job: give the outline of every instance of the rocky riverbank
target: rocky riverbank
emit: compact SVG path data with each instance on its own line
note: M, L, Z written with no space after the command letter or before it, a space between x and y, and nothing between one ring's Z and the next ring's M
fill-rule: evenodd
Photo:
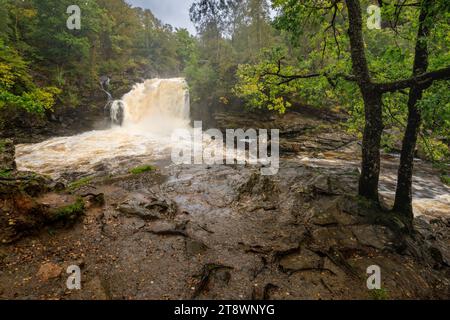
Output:
M17 196L3 195L3 203L16 205L2 208L2 218L6 212L19 217L33 217L33 232L25 232L3 219L0 227L4 238L7 230L19 231L18 235L11 234L0 250L0 298L76 299L352 299L449 298L450 272L450 223L445 188L431 170L420 173L428 166L419 166L417 174L421 177L430 176L416 185L417 199L429 203L415 220L416 232L410 236L400 232L403 225L356 196L358 173L358 144L354 138L343 133L331 123L302 115L290 115L286 118L274 118L281 130L283 154L279 175L263 178L256 167L219 165L211 166L171 166L168 161L130 171L133 166L139 165L138 159L121 160L124 168L112 175L107 165L90 172L63 175L66 186L47 179L38 193L30 193L23 187L17 187ZM66 288L66 267L75 264L82 268L82 291L71 291ZM367 268L372 265L380 265L382 273L382 290L370 291L366 288ZM395 172L395 160L385 156L383 160L385 201L389 205L390 172ZM63 220L55 221L51 213L68 213ZM221 118L227 127L236 118ZM263 121L255 126L262 128L273 125ZM13 179L15 185L28 180ZM428 186L428 193L418 192ZM26 201L18 201L17 197L25 197ZM34 204L27 206L16 206L22 203Z
M84 202L87 210L81 221L69 228L44 227L41 232L2 248L2 270L0 274L0 290L2 298L76 299L81 298L96 299L303 299L448 298L449 274L448 235L449 219L428 219L424 217L416 219L417 232L411 236L404 236L385 225L377 223L377 211L355 196L357 177L356 171L328 172L285 161L277 177L262 177L255 169L229 166L168 168L136 175L132 174L113 178L98 178L78 187L69 193L43 195L36 200L49 205L67 197L82 197L88 193L92 197ZM83 272L83 290L74 292L66 289L64 270L71 264L81 265ZM371 265L380 265L382 272L383 290L374 292L366 289L366 268ZM94 202L94 197L104 199L104 203Z
M52 206L39 200L42 195L60 191L64 189L64 185L44 176L31 172L21 172L16 170L16 164L14 158L14 143L10 140L1 140L0 143L1 150L0 169L0 240L3 245L13 243L28 235L39 233L43 228L59 224L66 224L75 222L80 215L84 212L84 204L82 200L70 195L61 195L59 201Z

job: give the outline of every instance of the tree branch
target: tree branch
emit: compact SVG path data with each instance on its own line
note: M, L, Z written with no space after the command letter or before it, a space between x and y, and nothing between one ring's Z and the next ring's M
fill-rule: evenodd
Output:
M450 79L450 65L448 67L434 71L425 73L421 75L407 79L388 83L376 84L375 85L378 90L383 93L390 92L394 92L405 89L415 86L421 87L425 89L432 85L433 82L439 80L446 80Z
M356 76L344 74L338 73L340 74L331 75L328 73L315 73L300 75L299 74L293 75L286 75L281 73L281 61L285 58L280 58L277 63L277 72L265 72L261 74L259 78L261 79L267 76L274 76L283 79L278 85L286 84L296 80L303 79L307 79L321 77L326 77L330 83L334 88L336 85L335 80L341 78L348 81L355 81L357 80Z

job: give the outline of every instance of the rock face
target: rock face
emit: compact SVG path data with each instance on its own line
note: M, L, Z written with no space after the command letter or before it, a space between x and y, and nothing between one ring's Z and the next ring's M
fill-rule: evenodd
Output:
M25 235L38 231L45 226L62 221L72 221L82 214L84 207L84 203L71 196L61 196L61 201L59 205L51 206L41 201L40 197L45 194L59 188L58 184L46 177L29 172L17 172L14 157L14 144L9 140L4 140L0 142L1 155L0 160L0 243L11 243L17 241Z
M50 262L82 257L86 266L83 270L82 291L76 292L52 293L50 288L29 287L30 292L38 291L39 295L70 299L190 299L371 299L371 293L366 286L368 266L379 265L382 271L382 286L388 293L388 298L448 298L449 272L447 245L448 241L448 226L440 222L420 221L419 233L411 236L397 234L384 225L373 223L373 215L379 212L356 197L356 189L358 177L353 170L343 169L339 172L303 166L294 161L284 160L277 176L261 177L258 169L244 166L183 166L164 169L167 179L162 180L143 175L139 177L118 177L109 185L91 183L89 191L104 195L105 207L92 207L81 228L72 229L56 234L52 238L39 237ZM29 261L34 276L40 268L40 277L58 281L58 267L42 265L42 259L36 262ZM9 249L5 259L8 270L25 257ZM48 207L63 202L54 196L46 195L37 199L37 203ZM0 275L0 288L10 280L7 272ZM25 264L17 271L23 278L28 275ZM18 247L26 252L30 246L30 240ZM32 208L33 204L23 200L22 208ZM28 296L26 289L17 288L21 296ZM68 253L64 251L68 241L73 244Z
M356 138L344 132L330 122L325 122L313 116L295 112L288 113L282 116L274 114L261 114L249 113L244 116L240 113L219 112L215 114L215 120L219 129L223 131L227 129L235 129L240 128L246 130L251 128L256 129L276 129L280 130L280 153L293 154L301 152L305 153L324 152L330 151L345 147L356 140Z
M10 188L19 188L8 194L4 194L0 196L0 230L0 241L2 244L15 242L23 237L37 232L46 226L53 225L60 223L64 225L75 222L85 211L84 201L72 196L61 196L61 201L55 205L51 206L41 200L40 197L36 198L24 191L20 190L21 187L14 186ZM33 188L37 187L34 184Z
M0 140L0 173L3 172L3 173L8 172L15 171L16 169L15 156L15 149L13 141L9 139Z

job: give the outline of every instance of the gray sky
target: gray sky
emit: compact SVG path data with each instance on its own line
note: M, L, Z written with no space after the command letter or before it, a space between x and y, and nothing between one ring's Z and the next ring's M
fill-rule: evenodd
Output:
M165 23L170 24L175 27L188 29L192 34L196 34L195 28L191 22L189 16L189 9L193 1L194 0L125 0L134 6L150 9L156 17Z

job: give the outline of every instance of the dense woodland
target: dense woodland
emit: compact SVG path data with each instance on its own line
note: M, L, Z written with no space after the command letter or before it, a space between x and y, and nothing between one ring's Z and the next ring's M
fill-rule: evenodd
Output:
M101 95L98 79L105 74L112 79L111 92L117 97L129 90L132 84L144 78L182 76L186 77L191 88L192 102L195 110L208 111L215 108L249 108L284 113L293 105L306 105L328 109L345 114L347 119L342 125L348 130L359 135L363 141L363 162L359 194L378 203L378 179L380 167L380 150L402 151L395 211L401 212L408 221L412 218L411 195L413 159L417 152L441 166L444 180L448 182L447 165L449 157L450 115L449 82L450 4L448 0L437 1L381 0L377 1L341 0L314 1L276 0L198 0L193 2L190 13L198 32L196 36L162 23L150 11L132 7L123 0L54 1L48 0L0 0L0 106L2 110L1 125L4 129L15 124L14 118L54 119L54 114L89 106L93 96ZM82 9L82 29L70 31L66 27L66 8L75 2ZM371 3L381 7L381 29L369 29L365 20L370 19L366 9Z
M142 78L179 75L185 67L194 49L194 39L184 30L175 30L170 26L162 24L149 10L134 9L122 0L79 1L82 14L81 30L70 30L65 26L69 16L66 12L68 7L74 1L18 1L2 0L0 7L2 28L0 28L1 62L1 100L2 108L23 109L31 113L48 114L61 108L77 108L89 103L94 93L99 91L99 76L108 75L112 80L112 91L121 94L129 90L133 83Z

